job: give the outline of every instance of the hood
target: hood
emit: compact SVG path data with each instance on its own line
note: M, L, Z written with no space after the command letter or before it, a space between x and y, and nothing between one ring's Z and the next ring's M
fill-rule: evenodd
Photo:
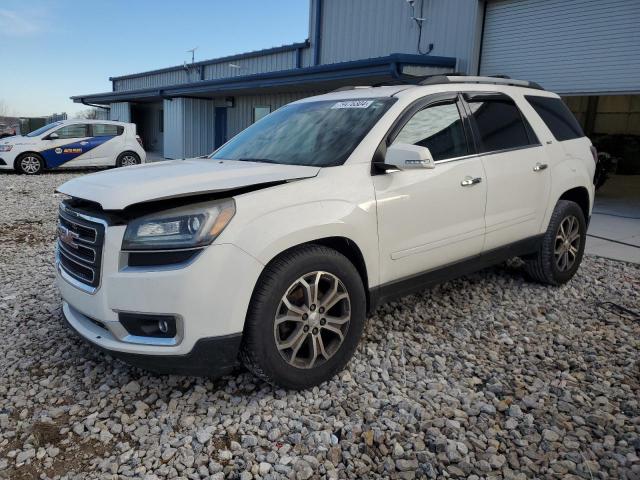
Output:
M104 210L121 210L131 205L150 201L208 193L221 192L254 185L313 177L319 172L319 167L302 166L235 161L204 159L190 159L186 160L163 161L156 163L114 169L78 177L63 184L56 191L70 196L99 203Z

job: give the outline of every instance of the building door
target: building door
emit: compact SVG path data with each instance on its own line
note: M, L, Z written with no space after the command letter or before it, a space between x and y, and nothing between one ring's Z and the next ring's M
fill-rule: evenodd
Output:
M227 138L227 107L215 107L215 123L214 148L216 149L226 142Z
M640 0L549 0L539 1L517 0L487 1L480 60L480 74L485 75L505 74L515 78L536 81L547 89L560 94L599 93L614 93L637 92L640 88Z

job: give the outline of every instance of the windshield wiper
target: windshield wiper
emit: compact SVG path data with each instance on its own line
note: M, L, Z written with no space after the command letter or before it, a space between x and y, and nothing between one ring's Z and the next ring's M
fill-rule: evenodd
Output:
M260 158L240 158L235 160L240 161L255 162L260 163L278 164L281 163L274 160L261 158Z

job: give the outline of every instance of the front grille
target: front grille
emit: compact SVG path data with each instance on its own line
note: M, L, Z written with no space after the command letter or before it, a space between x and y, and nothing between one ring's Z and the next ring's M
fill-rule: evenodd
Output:
M74 279L90 287L97 288L100 282L100 275L105 228L104 224L97 219L93 219L75 211L71 208L62 204L59 211L58 240L58 256L61 268Z

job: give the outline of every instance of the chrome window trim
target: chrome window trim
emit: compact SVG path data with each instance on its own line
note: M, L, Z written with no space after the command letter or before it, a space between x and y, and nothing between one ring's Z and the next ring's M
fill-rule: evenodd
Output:
M505 153L533 148L541 147L543 145L539 143L524 146L511 148L507 149L497 150L479 153L464 156L445 159L434 161L434 164L447 163L455 161L464 160L472 158L498 154Z

